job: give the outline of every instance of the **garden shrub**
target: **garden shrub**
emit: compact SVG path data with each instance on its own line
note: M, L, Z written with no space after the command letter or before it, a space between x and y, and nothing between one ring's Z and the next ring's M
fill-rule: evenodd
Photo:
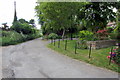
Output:
M49 39L57 39L58 37L58 35L54 33L50 33L48 36Z
M80 42L79 40L79 46L77 46L81 49L87 49L87 43L85 42L90 41L92 41L97 40L92 32L85 30L81 31L79 33L79 38Z
M96 39L93 33L89 31L84 30L79 32L79 36L80 40L84 40L91 41L97 40Z

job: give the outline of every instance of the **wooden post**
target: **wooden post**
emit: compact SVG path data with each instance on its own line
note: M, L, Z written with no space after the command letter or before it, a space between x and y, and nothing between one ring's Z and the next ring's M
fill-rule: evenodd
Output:
M54 47L55 45L55 38L54 40Z
M75 43L75 53L76 55L77 47L77 43Z
M93 44L90 44L89 55L89 59L91 56L91 51L92 47L91 49L92 45Z
M65 50L67 50L67 39L66 37L65 46Z
M60 48L60 40L59 38L58 44L58 48Z
M111 64L112 56L113 48L112 46L110 55L109 66Z

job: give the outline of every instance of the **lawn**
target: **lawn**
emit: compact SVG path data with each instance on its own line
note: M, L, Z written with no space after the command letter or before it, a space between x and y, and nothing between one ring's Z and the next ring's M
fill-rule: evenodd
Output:
M99 67L105 68L113 71L118 72L120 73L120 69L118 69L118 65L114 64L116 63L111 63L109 66L109 59L107 57L109 54L111 47L102 49L92 50L91 57L90 59L89 57L89 53L88 55L89 51L88 49L77 49L77 54L75 54L75 47L74 49L76 40L68 40L67 49L66 51L64 45L65 45L65 41L61 41L60 44L60 48L58 48L58 42L55 43L55 47L53 43L48 44L47 46L52 49L60 53L70 57L74 59L75 59L89 63Z

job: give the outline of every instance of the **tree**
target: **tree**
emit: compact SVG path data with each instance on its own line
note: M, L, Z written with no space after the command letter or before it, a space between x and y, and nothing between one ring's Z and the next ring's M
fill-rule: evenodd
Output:
M32 18L29 22L29 24L35 24L34 18L33 20Z
M87 29L91 30L91 28L93 32L94 32L99 29L104 29L102 28L106 27L107 23L110 21L115 21L116 17L116 13L114 12L113 11L114 8L116 8L116 2L90 2L90 3L85 5L84 7L80 9L77 16L78 20L78 22L79 22L83 25L81 26L85 26Z
M32 25L29 24L28 21L27 21L24 19L19 19L18 21L14 22L14 23L11 28L13 30L14 30L19 33L28 34L34 34L35 32L35 30Z
M62 2L52 2L46 3L48 2L41 2L43 3L39 3L37 7L36 5L36 9L37 15L39 18L40 23L42 23L42 24L45 28L43 29L46 29L55 31L59 32L57 31L62 31L62 35L63 37L65 33L69 28L73 27L70 25L76 24L74 23L76 19L75 16L76 18L76 12L80 7L80 5L81 7L83 3L78 3L66 2L68 3L64 2L60 3Z
M6 30L10 27L6 25L8 24L7 23L3 23L2 24L4 27L1 29Z
M36 20L32 19L29 21L29 25L30 23L34 28L35 26L35 21Z
M18 20L20 23L27 23L29 22L22 18Z

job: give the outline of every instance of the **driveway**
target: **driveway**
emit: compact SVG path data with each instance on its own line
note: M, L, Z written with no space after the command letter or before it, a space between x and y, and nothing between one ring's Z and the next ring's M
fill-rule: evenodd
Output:
M2 69L3 73L2 77L5 78L118 78L118 73L112 71L97 67L94 66L80 61L75 60L63 55L56 52L46 47L47 41L43 41L40 39L37 39L30 41L17 45L5 47L2 47Z

